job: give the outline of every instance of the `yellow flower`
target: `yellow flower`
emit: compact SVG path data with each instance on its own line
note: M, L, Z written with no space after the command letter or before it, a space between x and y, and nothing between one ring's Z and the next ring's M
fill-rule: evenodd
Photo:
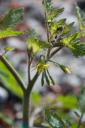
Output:
M49 65L44 63L38 63L36 67L38 72L43 72L43 71L48 69Z

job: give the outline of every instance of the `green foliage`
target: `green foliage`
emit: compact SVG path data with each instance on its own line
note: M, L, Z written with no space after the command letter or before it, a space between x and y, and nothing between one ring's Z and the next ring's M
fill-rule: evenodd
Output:
M40 104L41 102L41 95L37 92L32 92L31 97L32 102L35 106Z
M12 126L13 124L13 120L6 115L4 113L0 112L0 119L7 123L7 124Z
M0 80L3 84L3 85L7 87L5 88L7 88L13 93L19 97L21 98L23 95L22 89L20 88L19 84L18 84L16 79L13 75L9 70L8 66L4 63L3 62L0 58ZM6 61L9 63L7 60ZM5 59L6 59L6 58L5 57ZM10 63L10 65L11 65L11 64ZM15 69L14 68L14 70L15 70ZM20 77L20 76L19 75L19 77Z
M49 126L51 126L53 128L65 128L65 126L63 120L55 113L57 112L46 110L46 121L48 122Z
M80 41L80 39L82 35L82 33L81 32L77 32L69 36L62 39L61 41L63 45L71 50L72 52L76 57L83 56L85 55L85 43Z
M70 31L72 28L74 24L74 22L73 22L69 24L67 24L65 25L63 30L63 34L67 34L69 31L70 33Z
M81 112L85 112L85 88L84 85L81 89L80 96L79 94L78 101Z
M73 109L77 108L78 104L78 102L76 96L72 96L70 95L68 96L58 96L58 100L57 98L58 102L60 102L61 103L63 108L69 109Z
M85 54L85 42L81 42L82 35L84 38L85 32L83 28L84 27L81 16L79 10L77 10L78 16L79 21L80 19L80 31L78 32L72 33L71 30L73 27L73 22L69 24L66 23L66 19L63 19L55 20L63 13L64 9L62 8L54 8L51 0L43 0L43 4L45 12L45 19L47 34L47 40L45 41L41 40L36 33L33 33L29 34L27 41L27 45L28 65L28 82L26 86L28 88L25 88L24 84L19 75L7 59L2 56L0 56L0 81L10 90L15 94L21 98L24 96L23 101L23 119L23 124L28 124L28 118L28 114L30 95L34 104L39 104L41 99L40 95L37 93L33 93L31 96L32 89L35 84L36 81L41 74L41 82L42 86L45 84L49 85L47 86L54 85L55 83L51 74L49 70L49 66L48 62L50 62L59 67L63 72L67 74L71 73L71 71L69 67L59 63L52 61L51 58L60 50L65 47L72 51L73 55L77 56L75 57L84 56ZM14 28L16 24L22 21L23 12L23 8L18 8L20 9L14 9L9 11L0 21L0 29L1 27L0 35L0 39L9 37L13 36L17 36L23 34L23 32L14 31L12 28ZM68 124L66 120L63 119L58 116L56 112L47 110L46 112L46 116L47 128L68 128ZM76 97L72 96L59 96L57 100L57 101L62 103L64 109L70 109L79 108L76 106L78 106ZM41 57L37 60L37 64L35 65L36 69L36 73L34 75L32 79L31 76L31 70L30 72L31 65L34 60L35 59L37 54L42 51L43 49L45 52L44 56L43 54L43 60ZM79 102L80 110L85 113L85 103L84 105L85 99L85 92L80 95ZM7 52L12 50L14 50L8 47L8 48L3 49ZM74 128L77 126L73 123L72 128ZM78 126L80 126L81 118L79 124ZM1 114L0 116L3 117ZM29 126L25 127L28 128Z
M50 11L52 7L52 0L42 0L42 3L45 9L45 10Z
M59 29L63 29L62 28L65 23L66 19L62 19L56 22L52 22L50 26L49 24L49 28L51 32L51 36L52 34L54 36L58 31L59 33ZM67 30L63 30L65 31ZM64 32L64 33L65 33L66 32Z
M9 37L21 35L23 34L23 32L15 31L14 31L10 28L5 29L7 30L0 31L0 39Z
M19 23L23 20L23 16L24 10L23 8L20 8L16 9L12 9L8 12L9 13L5 15L3 19L2 17L2 20L0 22L0 27L3 29L10 28L8 27L13 27L18 23Z
M59 16L61 13L62 15L62 13L64 10L64 8L61 8L57 9L53 7L52 8L48 13L48 17L47 15L48 21L48 22L52 22L54 19L55 18Z
M4 49L5 53L9 52L14 50L15 49L11 47L7 47L5 48Z
M28 40L28 49L33 51L33 53L35 53L39 52L44 49L48 48L50 45L44 41L42 41L36 38L29 37Z

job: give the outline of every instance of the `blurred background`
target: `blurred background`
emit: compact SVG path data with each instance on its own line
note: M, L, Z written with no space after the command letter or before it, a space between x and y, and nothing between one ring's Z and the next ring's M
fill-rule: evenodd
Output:
M53 77L56 82L55 86L49 87L47 86L41 87L40 79L38 79L34 88L33 89L33 93L31 98L32 106L32 110L30 120L31 126L32 126L35 121L35 127L36 126L40 125L41 121L42 123L42 118L39 117L43 115L42 114L38 115L41 111L42 109L42 105L44 108L45 102L48 106L58 95L65 95L72 94L70 93L77 95L80 91L80 87L85 84L85 57L75 58L71 53L71 52L64 48L63 50L59 51L57 55L55 55L52 59L62 64L64 64L70 67L72 71L73 72L69 75L65 74L58 68L57 68L53 65L51 66L50 71ZM44 14L42 6L42 1L40 0L0 0L0 16L2 16L7 13L10 9L21 7L24 7L24 21L16 26L16 30L25 31L29 31L29 32L33 29L37 32L42 40L46 40L46 32L44 18ZM12 124L16 125L19 128L22 120L22 101L20 97L16 94L12 93L8 87L2 82L0 80L0 112L1 110L0 117L0 128L11 128ZM6 55L16 69L20 74L21 75L23 80L27 83L27 70L26 63L27 65L26 47L26 43L25 36L19 37L12 37L0 40L0 50L1 52L3 48L8 47L12 47L17 49L16 51L7 53ZM74 27L74 31L78 29L78 20L76 17L76 11L75 4L77 3L84 12L85 8L85 1L83 0L53 0L53 4L56 8L59 7L63 7L65 8L64 13L58 18L67 18L67 23L75 22ZM37 119L34 121L36 116L37 114ZM35 74L33 70L32 75ZM38 57L37 57L35 61L37 61ZM3 112L4 114L1 113Z

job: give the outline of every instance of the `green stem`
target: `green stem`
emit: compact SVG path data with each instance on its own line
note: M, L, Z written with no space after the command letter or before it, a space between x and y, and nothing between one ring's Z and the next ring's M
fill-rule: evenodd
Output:
M51 58L59 51L64 47L60 47L56 49L51 53L51 54L49 58Z
M77 128L80 128L82 119L83 117L84 112L82 112L79 120Z
M22 128L29 128L29 117L30 109L29 111L30 103L30 95L31 94L27 93L27 90L24 94L23 101L23 121Z
M30 111L30 97L33 87L35 85L36 79L37 81L39 74L38 73L38 71L28 85L28 86L26 90L24 93L23 104L23 123L22 128L29 128L30 127L29 123Z

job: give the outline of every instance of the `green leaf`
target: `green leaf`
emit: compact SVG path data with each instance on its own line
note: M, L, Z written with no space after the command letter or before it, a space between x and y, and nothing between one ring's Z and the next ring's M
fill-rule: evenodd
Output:
M5 28L12 27L16 25L16 24L21 22L23 17L24 9L22 8L19 8L15 9L11 9L8 13L7 15L6 13L6 15L3 19L1 23L2 26L0 27Z
M82 33L81 32L77 32L75 33L74 33L71 35L62 39L61 42L62 42L64 46L69 47L71 47L71 43L72 43L77 40L80 39Z
M72 46L73 47L69 47L72 52L76 57L83 56L85 55L85 42L77 42L79 43L76 42L75 44L75 42L71 44Z
M63 44L65 47L69 48L76 57L83 56L85 55L85 42L80 42L80 38L82 34L81 32L77 32L68 37L65 37L65 38L61 40L61 44ZM62 42L63 42L64 43L62 43Z
M48 12L48 22L52 22L54 18L58 17L64 10L64 8L59 8L55 9L57 8L52 8L50 12Z
M55 34L57 34L58 29L62 27L63 30L63 27L66 21L66 19L62 19L56 22L51 23L50 27L49 27L51 34L57 33Z
M81 11L79 7L77 5L76 7L77 16L79 23L79 28L82 32L83 29L85 32L85 27L81 13Z
M32 92L31 96L32 102L34 105L39 105L41 102L41 95L37 92Z
M7 29L2 31L0 31L0 39L9 37L14 36L22 35L23 33L24 32L14 31L10 28Z
M73 22L69 24L66 24L64 28L62 33L65 34L69 32L70 32L70 31L72 28L74 24L74 22Z
M62 107L66 109L73 109L78 107L78 102L76 97L74 96L69 96L71 95L67 96L58 96L57 101L62 103Z
M21 88L17 82L17 80L15 78L8 69L8 67L4 64L2 60L0 60L0 80L4 85L5 87L6 85L6 89L7 88L16 95L21 98L23 95L22 89Z
M6 115L4 113L0 112L0 119L2 120L9 125L13 126L11 125L13 125L13 120Z
M52 8L52 0L43 0L42 3L44 7L47 12L51 10Z
M13 51L15 49L11 47L6 47L5 49L4 47L5 53L6 53L10 51Z
M61 118L53 111L51 111L47 110L46 113L46 120L51 127L54 128L65 128L64 124Z
M32 49L33 53L35 53L39 52L44 49L50 47L50 46L47 42L39 40L40 39L29 37L27 43L28 41L28 49Z

